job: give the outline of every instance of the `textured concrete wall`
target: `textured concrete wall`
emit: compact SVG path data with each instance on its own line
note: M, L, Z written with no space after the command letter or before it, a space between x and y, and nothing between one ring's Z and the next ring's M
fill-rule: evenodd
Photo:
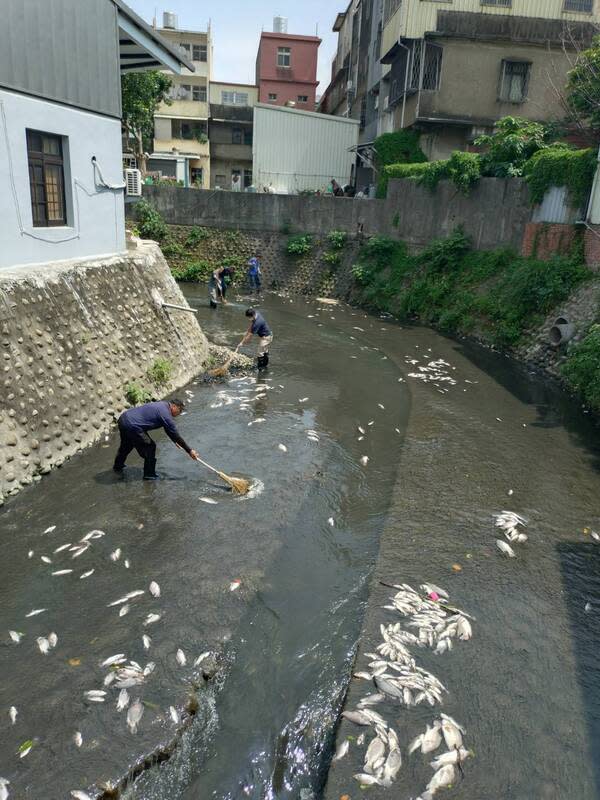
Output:
M342 230L354 235L361 225L366 235L385 235L404 240L412 249L421 249L435 239L448 236L457 225L462 225L477 249L490 249L507 246L520 250L525 227L532 217L527 184L519 179L508 180L487 178L481 180L468 196L461 194L452 183L444 181L432 192L410 180L390 181L387 200L361 200L320 196L276 195L194 190L162 186L144 187L144 196L171 224L190 225L269 232L280 232L284 230L322 235L334 230ZM128 214L135 214L134 209L129 205Z
M154 301L157 291L167 302L186 304L156 244L147 242L125 256L82 263L69 262L0 272L0 505L4 495L18 491L99 438L126 406L124 391L127 382L136 381L160 396L182 385L200 371L209 347L194 315L179 311L166 312ZM159 356L173 364L172 379L167 387L152 387L145 373Z

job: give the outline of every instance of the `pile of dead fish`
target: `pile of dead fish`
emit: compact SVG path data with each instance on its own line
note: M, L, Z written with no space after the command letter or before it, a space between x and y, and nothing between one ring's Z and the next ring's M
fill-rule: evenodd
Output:
M528 541L528 536L520 528L527 527L527 522L524 518L513 512L507 511L503 511L499 514L494 514L495 526L502 529L508 542L500 539L496 539L496 545L502 553L511 558L517 557L509 542L522 544Z
M426 365L419 365L420 359L413 358L406 356L405 363L410 366L417 367L417 370L408 373L409 378L414 379L433 384L439 392L445 394L448 390L447 386L453 386L457 384L457 380L449 374L449 370L456 370L449 363L442 359L428 361Z
M424 704L432 706L441 705L448 690L435 675L417 663L414 650L427 648L440 655L451 650L457 641L466 641L473 637L469 614L448 605L449 596L443 589L431 584L420 585L421 594L405 583L394 587L398 591L384 608L402 615L403 621L380 626L382 640L375 652L363 654L369 659L368 670L355 673L355 677L373 682L377 691L362 698L355 709L343 712L343 716L353 723L374 729L374 735L366 750L363 771L354 776L361 786L391 786L402 768L402 749L397 733L383 716L371 708L385 701L397 703L408 709ZM406 747L408 756L418 750L423 754L434 753L444 741L447 751L430 762L434 774L419 800L431 800L439 790L451 787L462 773L462 764L472 754L464 746L465 729L447 714L442 713ZM340 746L334 760L344 758L351 744L347 739ZM356 741L361 746L366 739L363 733Z

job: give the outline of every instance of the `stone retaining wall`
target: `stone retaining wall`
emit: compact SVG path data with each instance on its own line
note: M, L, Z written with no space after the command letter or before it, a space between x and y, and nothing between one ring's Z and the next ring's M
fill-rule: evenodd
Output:
M0 271L0 345L1 351L0 400L0 506L6 494L12 494L61 464L73 454L97 441L127 405L124 386L133 380L159 397L183 385L199 372L208 355L208 343L193 313L162 309L155 300L161 296L166 302L187 305L157 245L145 241L126 256L80 263L71 262ZM171 380L164 387L153 386L145 373L159 357L172 362Z

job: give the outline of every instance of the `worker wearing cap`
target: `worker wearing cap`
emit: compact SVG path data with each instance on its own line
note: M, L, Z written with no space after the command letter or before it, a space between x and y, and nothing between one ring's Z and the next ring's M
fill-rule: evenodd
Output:
M173 419L181 414L185 404L177 398L171 401L160 401L147 403L124 411L119 418L118 423L120 438L120 445L115 460L113 468L115 472L122 473L125 467L126 459L134 448L144 460L143 480L156 480L159 476L155 473L156 459L156 444L149 435L148 431L163 428L170 439L187 453L194 460L198 458L197 452L190 447L180 435Z
M245 316L251 319L250 325L240 345L248 344L255 334L258 338L257 365L259 370L265 369L268 365L269 361L269 347L273 339L273 334L268 324L263 316L253 308L248 308L245 313Z

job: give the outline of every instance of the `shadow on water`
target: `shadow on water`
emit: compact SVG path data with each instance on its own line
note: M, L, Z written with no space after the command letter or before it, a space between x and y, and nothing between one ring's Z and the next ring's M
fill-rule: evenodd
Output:
M568 616L570 622L572 646L577 666L577 674L587 726L587 738L589 758L594 774L597 793L600 797L600 700L598 693L598 681L599 677L598 656L600 649L600 577L600 544L591 542L587 543L563 542L558 544L557 549Z

